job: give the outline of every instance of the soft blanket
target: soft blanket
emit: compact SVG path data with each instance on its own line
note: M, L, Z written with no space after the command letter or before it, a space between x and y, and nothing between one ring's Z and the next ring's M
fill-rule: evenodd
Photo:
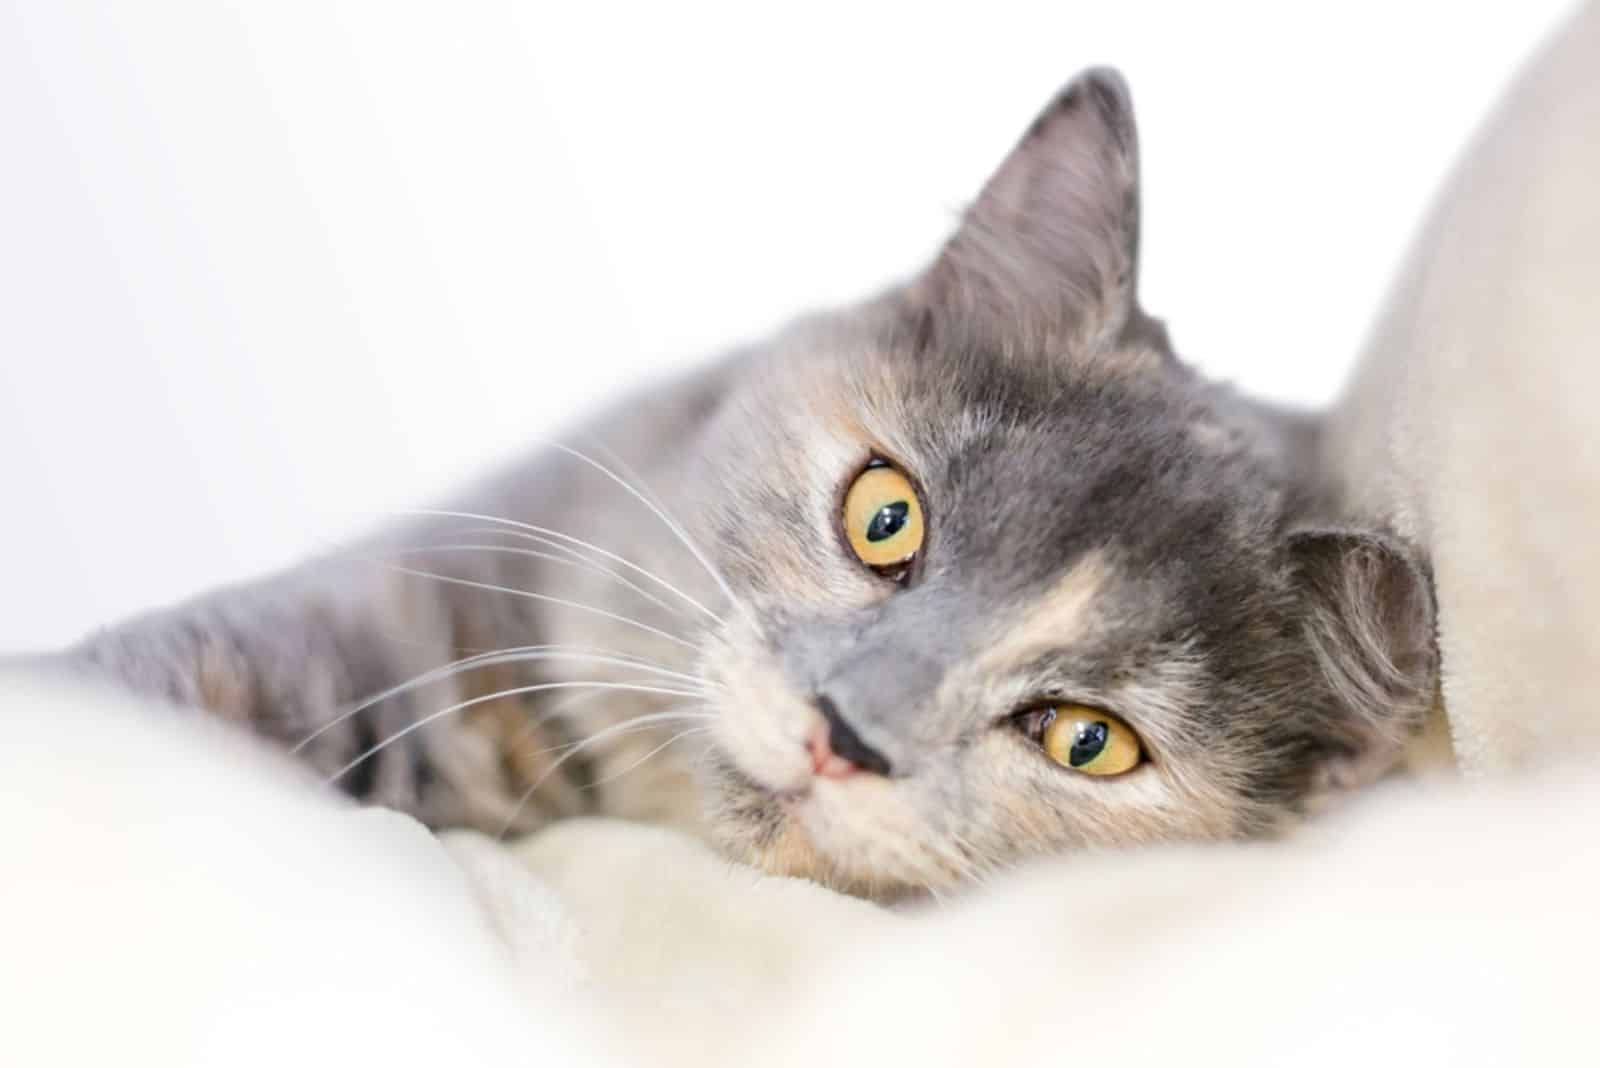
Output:
M1510 90L1451 179L1394 290L1368 352L1336 412L1326 460L1348 506L1375 516L1426 548L1433 564L1438 594L1444 706L1457 762L1471 775L1519 769L1600 745L1600 711L1594 706L1600 663L1600 630L1591 621L1600 597L1600 438L1595 414L1600 378L1600 5L1585 6Z
M737 869L676 832L618 823L568 823L509 849L474 834L435 838L404 815L355 808L307 784L298 770L194 716L95 694L0 678L6 860L0 875L0 1064L493 1064L1030 1064L1088 1057L1120 1063L1347 1064L1357 1058L1412 1065L1564 1062L1591 1045L1592 963L1599 953L1600 784L1583 776L1487 790L1381 794L1292 843L1083 857L1015 874L962 901L894 913L802 883Z

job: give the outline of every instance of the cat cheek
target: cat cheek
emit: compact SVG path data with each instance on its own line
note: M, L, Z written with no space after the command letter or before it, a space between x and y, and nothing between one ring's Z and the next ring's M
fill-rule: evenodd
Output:
M712 736L718 746L739 771L769 791L781 795L798 793L808 788L811 778L811 762L805 746L805 731L782 721L799 717L778 717L767 709L746 707L722 707L712 730Z
M806 741L820 716L814 708L794 695L780 673L770 667L742 666L720 672L723 689L714 706L713 740L737 769L762 787L777 794L797 793L810 787L812 764Z

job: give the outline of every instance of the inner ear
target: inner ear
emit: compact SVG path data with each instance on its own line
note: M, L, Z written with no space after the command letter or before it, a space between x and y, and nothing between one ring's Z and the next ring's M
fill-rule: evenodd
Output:
M1353 786L1378 777L1398 760L1408 738L1420 727L1436 696L1437 670L1434 593L1426 567L1419 556L1401 541L1373 532L1318 528L1291 534L1287 546L1304 629L1315 653L1334 706L1320 727L1330 755L1323 776L1329 786Z
M1122 76L1110 69L1092 69L1076 77L1044 109L981 192L932 267L911 289L920 313L934 329L960 330L1003 348L1018 340L1070 340L1089 345L1110 342L1150 322L1137 311L1138 181L1137 140L1130 97Z

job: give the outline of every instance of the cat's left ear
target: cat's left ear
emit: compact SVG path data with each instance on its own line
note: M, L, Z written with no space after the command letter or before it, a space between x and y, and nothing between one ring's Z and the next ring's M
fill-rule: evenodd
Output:
M1003 348L1042 342L1091 346L1116 342L1131 330L1159 332L1159 326L1139 313L1135 294L1139 219L1137 139L1129 90L1115 70L1099 68L1080 73L1038 116L968 210L936 262L909 292L916 310L933 329L960 330L978 342Z
M1329 790L1353 787L1376 778L1392 767L1431 708L1436 695L1437 663L1434 592L1425 562L1409 546L1383 533L1342 529L1308 529L1290 534L1287 546L1292 579L1301 610L1302 627L1320 663L1321 674L1331 699L1315 729L1325 748L1320 787Z

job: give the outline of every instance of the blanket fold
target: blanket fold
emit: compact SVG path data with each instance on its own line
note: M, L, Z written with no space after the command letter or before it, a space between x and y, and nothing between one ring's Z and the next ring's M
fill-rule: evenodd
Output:
M1600 688L1600 630L1590 621L1600 596L1600 448L1593 407L1600 390L1600 41L1600 5L1581 9L1516 81L1454 172L1410 256L1349 389L1334 411L1324 455L1348 508L1381 521L1424 548L1432 563L1437 588L1443 700L1456 760L1469 776L1518 770L1600 747L1600 719L1593 696Z

